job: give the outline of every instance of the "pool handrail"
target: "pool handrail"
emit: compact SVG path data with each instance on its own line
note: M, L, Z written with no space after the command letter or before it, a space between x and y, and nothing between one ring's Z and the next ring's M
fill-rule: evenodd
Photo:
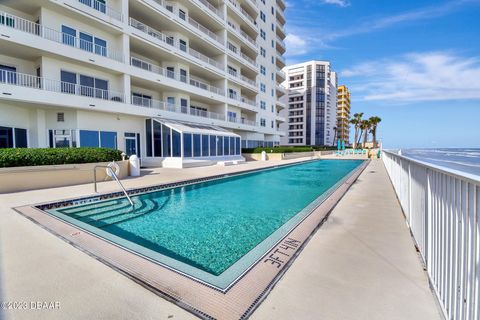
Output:
M116 181L118 183L129 202L132 207L134 207L134 205L131 199L123 185L120 181L115 173L111 167L102 165L97 165L93 168L94 178L94 190L96 194L97 192L97 188L96 169L99 168L104 168L110 171L110 172L112 176Z

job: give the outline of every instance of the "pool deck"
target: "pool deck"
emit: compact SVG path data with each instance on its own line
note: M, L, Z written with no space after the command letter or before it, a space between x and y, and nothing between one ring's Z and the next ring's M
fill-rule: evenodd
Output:
M332 212L328 221L317 232L299 256L256 311L250 319L440 319L441 314L427 280L383 165L380 161L373 160ZM170 302L163 299L126 277L77 249L13 211L12 207L93 194L93 186L85 185L0 195L0 301L19 301L60 302L60 309L46 310L19 310L2 314L0 309L0 319L4 316L14 319L64 319L67 314L69 319L196 319L193 315ZM305 160L298 159L286 161L253 162L237 166L178 169L146 169L146 176L124 180L125 187L131 188L239 171ZM117 187L112 181L99 184L99 192L117 191ZM374 208L370 204L373 198L375 202Z

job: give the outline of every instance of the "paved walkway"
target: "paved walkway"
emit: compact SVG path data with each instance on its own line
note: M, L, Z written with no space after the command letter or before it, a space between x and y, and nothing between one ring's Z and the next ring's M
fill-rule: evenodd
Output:
M305 249L252 317L253 319L441 319L433 295L429 290L427 281L383 166L380 162L373 162L365 171L334 210L329 221L315 235ZM13 319L194 319L193 315L154 294L110 268L69 245L10 209L15 206L91 194L93 187L85 185L0 195L0 301L21 301L60 302L60 310L40 311L18 311L2 314L0 309L0 318L7 316ZM147 176L125 180L126 188L144 186L214 174L220 172L225 173L278 164L274 161L249 163L241 166L219 168L215 167L184 169L154 169ZM105 192L118 189L114 183L101 183L99 190ZM375 210L368 210L369 196L372 201L376 199Z
M325 320L342 319L388 320L403 319L414 320L443 319L433 294L429 288L427 276L423 269L396 197L382 162L377 159L370 164L332 212L328 220L317 232L291 267L250 319L254 320L267 319Z

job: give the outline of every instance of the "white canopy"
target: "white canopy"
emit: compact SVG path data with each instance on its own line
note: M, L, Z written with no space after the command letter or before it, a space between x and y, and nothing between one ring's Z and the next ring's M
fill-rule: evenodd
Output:
M212 125L208 125L193 123L182 121L161 119L157 118L153 118L153 120L162 124L170 128L183 134L184 133L198 134L209 135L223 136L241 138L240 136L232 132L226 130L220 127Z

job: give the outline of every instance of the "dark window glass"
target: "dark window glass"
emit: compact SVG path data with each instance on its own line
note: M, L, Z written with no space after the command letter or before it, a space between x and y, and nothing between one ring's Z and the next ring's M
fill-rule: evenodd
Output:
M98 131L80 130L80 146L83 147L99 147L99 133Z
M27 148L27 130L25 129L15 128L14 132L15 134L15 147L18 148Z
M223 138L222 136L218 136L217 139L217 156L223 156Z
M72 28L62 25L62 42L67 45L74 46L75 46L76 38L76 30Z
M171 132L170 128L164 125L162 125L162 129L163 149L163 157L171 157L171 141L170 136L171 138Z
M99 38L95 38L94 40L95 48L95 53L99 55L106 56L107 54L107 42L104 40Z
M117 133L115 132L111 132L101 131L100 134L101 147L104 148L118 149L117 148Z
M185 133L183 136L184 138L184 157L188 157L186 158L192 157L192 134Z
M80 91L81 95L93 97L94 95L94 81L95 81L93 77L82 75L80 75L80 86L81 84Z
M16 84L17 82L16 78L17 79L16 69L17 68L3 65L0 65L0 83L3 83Z
M228 137L224 137L223 141L224 147L224 155L229 155L229 139Z
M136 153L139 159L140 157L141 159L141 146L140 139L141 141L140 134L141 133L137 133L136 136L136 141L137 151L136 149L137 153Z
M172 157L181 157L181 133L174 130L172 130Z
M216 156L216 136L212 135L210 137L210 156Z
M209 136L207 135L202 135L202 156L204 157L208 157L209 155Z
M147 157L152 157L152 137L152 121L151 119L147 119L146 122L146 143Z
M80 49L91 52L93 52L93 37L90 35L80 32L79 37Z
M136 135L135 133L126 133L124 134L125 140L125 152L128 156L132 155L137 154L137 150Z
M200 157L201 155L201 135L197 134L194 134L193 137L193 143L194 157Z
M95 77L95 83L94 81L95 89L95 97L108 100L109 99L108 94L108 81L100 79L96 79Z
M161 136L162 130L162 126L159 122L155 121L153 121L153 132L154 152L154 157L162 157L162 134Z
M230 137L230 148L229 153L230 155L234 155L235 153L235 139L234 137Z
M235 142L236 142L235 146L236 154L239 155L241 154L241 139L239 138L235 138Z
M68 93L75 94L75 89L77 82L77 75L74 73L65 71L61 71L61 83L62 81L61 87L61 91L64 93Z
M12 128L6 127L0 127L0 148L12 148L14 147L13 142L13 132Z

